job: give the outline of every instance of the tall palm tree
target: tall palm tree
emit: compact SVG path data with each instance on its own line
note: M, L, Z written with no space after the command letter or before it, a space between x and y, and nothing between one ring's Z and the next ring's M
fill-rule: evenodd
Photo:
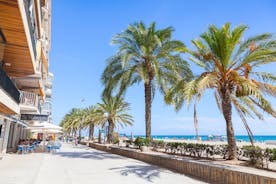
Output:
M169 83L179 77L184 78L188 78L192 76L188 63L183 60L180 56L180 51L186 50L183 42L172 39L172 32L174 31L172 27L168 27L164 29L156 29L154 22L147 28L143 22L131 24L124 32L118 34L113 38L112 43L118 45L119 47L117 54L109 59L105 70L102 75L102 80L106 87L105 92L110 94L113 89L119 89L119 93L123 93L127 87L137 83L143 82L144 86L145 106L145 117L146 137L151 138L151 112L152 102L155 90L158 89L163 93Z
M107 121L108 125L108 129L107 142L112 144L113 140L113 136L114 128L119 125L121 126L132 125L133 123L133 119L131 115L127 114L127 111L131 110L130 109L130 104L126 102L124 102L123 98L122 98L118 96L103 96L102 101L102 103L98 103L95 112L94 121L103 126L104 126Z
M96 106L89 106L88 108L84 109L84 117L85 115L84 120L84 126L88 126L89 128L89 140L93 140L94 130L96 125L97 125L95 120L94 122L96 110Z
M251 37L247 39L243 40L243 34L249 28L244 25L237 26L231 29L229 22L220 28L211 25L206 33L200 34L200 39L191 41L196 48L196 51L190 51L192 61L203 69L203 72L192 80L184 85L177 84L167 93L167 100L172 98L172 101L178 102L178 108L184 99L188 104L193 100L200 98L207 89L214 89L217 104L223 115L226 122L226 129L228 144L228 149L229 159L236 159L236 143L232 121L232 107L235 108L250 135L252 134L246 121L246 117L254 117L255 115L262 120L263 116L258 110L260 109L276 118L276 114L270 103L263 95L276 96L276 88L273 84L276 80L276 76L271 73L256 71L256 68L262 65L274 62L276 61L276 41L272 39L272 35L267 33ZM178 91L174 96L172 91Z

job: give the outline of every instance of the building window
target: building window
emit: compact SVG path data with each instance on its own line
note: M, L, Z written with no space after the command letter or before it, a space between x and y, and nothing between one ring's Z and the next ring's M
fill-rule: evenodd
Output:
M0 137L1 139L2 131L2 127L3 125L1 123L0 128Z

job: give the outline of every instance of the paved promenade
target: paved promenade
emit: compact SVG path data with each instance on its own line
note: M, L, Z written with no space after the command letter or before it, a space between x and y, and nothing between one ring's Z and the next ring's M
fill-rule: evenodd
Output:
M11 154L7 154L0 162L0 184L91 184L143 184L147 183L170 184L196 184L203 183L187 176L175 173L166 169L151 165L135 160L124 157L103 152L92 149L85 146L79 146L75 147L69 144L63 144L61 151L54 154L48 154L36 153L23 155Z

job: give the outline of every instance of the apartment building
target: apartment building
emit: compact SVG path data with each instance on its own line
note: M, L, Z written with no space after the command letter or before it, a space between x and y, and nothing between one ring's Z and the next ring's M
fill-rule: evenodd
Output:
M51 73L49 76L49 58L51 31L51 0L0 0L0 153L3 153L15 150L19 140L27 138L28 130L25 128L36 122L47 121L50 113L46 114L41 114L41 106L46 103L47 95L47 81L54 76Z

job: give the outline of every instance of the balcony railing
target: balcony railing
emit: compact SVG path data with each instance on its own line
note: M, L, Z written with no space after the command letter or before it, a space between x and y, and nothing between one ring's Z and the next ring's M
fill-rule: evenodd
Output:
M41 114L51 114L52 108L52 107L51 103L47 102L44 102L41 106Z
M34 93L25 91L20 91L20 104L22 105L36 107L38 108L38 95Z
M36 59L36 42L37 38L36 34L35 17L34 13L35 15L34 1L32 0L24 0L24 3L27 17L29 28L29 30L31 37L32 44L35 57Z
M20 93L13 82L12 81L5 72L2 68L2 66L0 66L0 88L1 88L14 100L18 103L20 102Z

